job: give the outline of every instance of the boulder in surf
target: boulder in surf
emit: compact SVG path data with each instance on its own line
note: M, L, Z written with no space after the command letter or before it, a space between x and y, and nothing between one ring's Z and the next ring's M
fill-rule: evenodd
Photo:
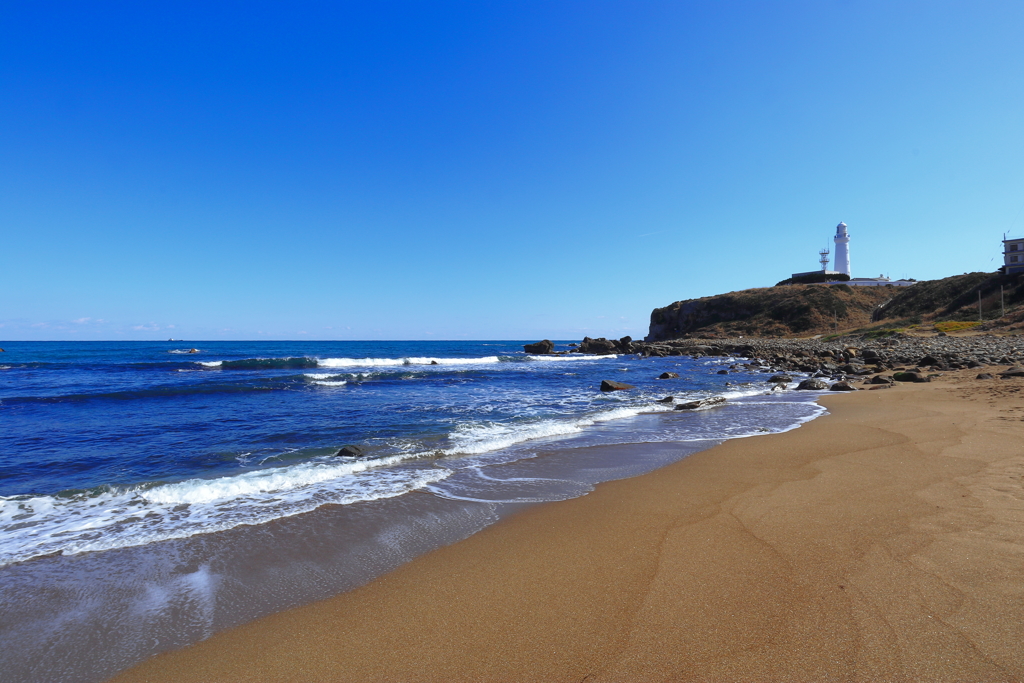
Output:
M627 390L634 389L636 386L625 383L609 380L602 380L600 387L601 391L606 392Z

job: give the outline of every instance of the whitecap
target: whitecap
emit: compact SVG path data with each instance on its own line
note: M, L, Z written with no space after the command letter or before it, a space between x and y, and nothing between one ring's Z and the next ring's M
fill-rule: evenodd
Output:
M660 412L667 409L662 406L641 405L637 406L616 408L588 416L571 419L546 419L531 423L483 423L460 425L450 436L451 445L443 452L449 455L467 455L480 454L500 449L531 440L577 434L585 428L601 422L632 417L645 412Z
M317 363L319 367L329 368L342 367L373 367L419 365L466 365L491 364L501 362L497 355L477 358L412 357L398 358L330 358L318 359Z
M588 360L602 360L619 358L617 354L605 355L567 354L569 355L527 355L526 358L533 361L565 361Z

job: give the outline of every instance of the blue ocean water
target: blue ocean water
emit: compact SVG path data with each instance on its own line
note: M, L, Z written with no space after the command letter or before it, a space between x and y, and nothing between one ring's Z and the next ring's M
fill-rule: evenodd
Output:
M350 588L438 544L455 541L492 522L508 507L583 495L601 481L643 473L725 439L787 430L821 413L812 392L771 392L761 368L738 359L617 356L529 356L518 341L422 342L5 342L0 357L0 588L0 637L19 646L0 655L0 665L17 680L99 680L152 653L207 637L213 631L279 609ZM724 408L684 413L657 401L668 395L684 400L717 395L731 399ZM598 388L603 378L629 382L634 390L604 393ZM339 457L338 450L349 443L364 449L365 458ZM606 450L608 444L647 444L631 450ZM679 373L680 379L656 380L664 370ZM64 659L43 661L42 652L64 654Z

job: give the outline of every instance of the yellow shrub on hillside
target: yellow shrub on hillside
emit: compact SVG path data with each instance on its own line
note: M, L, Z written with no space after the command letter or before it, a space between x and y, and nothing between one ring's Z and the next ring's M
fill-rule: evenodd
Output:
M934 324L935 329L941 332L949 333L973 328L981 324L981 322L975 321L948 321Z

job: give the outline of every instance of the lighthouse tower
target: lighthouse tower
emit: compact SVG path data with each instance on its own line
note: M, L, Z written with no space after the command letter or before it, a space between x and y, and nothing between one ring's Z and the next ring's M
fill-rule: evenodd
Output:
M840 222L836 229L836 236L834 237L835 247L835 252L834 267L836 271L851 276L849 250L848 245L850 240L847 231L847 226L844 222Z

